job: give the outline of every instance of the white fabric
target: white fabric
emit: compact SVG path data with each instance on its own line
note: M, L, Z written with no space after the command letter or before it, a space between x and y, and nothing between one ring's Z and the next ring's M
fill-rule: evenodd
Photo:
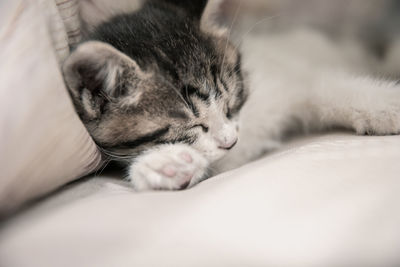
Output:
M62 20L59 16L55 3L49 0L34 1L12 0L1 0L0 19L0 82L0 214L10 211L25 202L47 193L69 182L94 170L100 161L100 155L94 143L76 114L67 91L65 87L57 59L62 60L69 53L68 42Z
M69 266L245 266L358 266L367 267L400 266L400 136L377 137L355 136L348 134L332 134L299 141L259 161L210 179L187 191L136 193L127 185L117 180L102 178L96 178L73 186L38 206L8 221L0 233L0 266L26 267Z

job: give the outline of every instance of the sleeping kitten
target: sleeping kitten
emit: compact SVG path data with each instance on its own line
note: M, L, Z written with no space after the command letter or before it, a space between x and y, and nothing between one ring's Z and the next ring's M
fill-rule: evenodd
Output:
M400 90L393 82L379 81L369 78L360 78L348 73L366 72L366 66L371 63L358 45L337 45L317 32L303 31L250 37L243 41L243 57L227 39L227 35L215 28L205 26L201 20L207 1L156 0L145 3L141 10L131 14L117 16L98 26L84 42L73 52L64 65L64 75L78 113L96 142L106 155L129 164L129 178L137 190L160 189L181 189L195 184L205 177L210 164L218 172L239 166L279 146L286 132L297 130L309 131L337 127L351 128L360 134L389 134L400 133ZM248 92L244 83L241 58L245 69L249 72L248 82L251 93L247 105Z
M124 160L130 163L129 177L137 190L154 189L180 189L194 184L204 177L209 163L221 158L237 143L238 114L247 97L240 66L240 55L224 36L212 28L200 28L200 19L208 1L203 0L193 1L147 1L138 12L117 16L97 27L85 41L73 52L64 65L64 75L78 113L96 142L105 154L119 160Z

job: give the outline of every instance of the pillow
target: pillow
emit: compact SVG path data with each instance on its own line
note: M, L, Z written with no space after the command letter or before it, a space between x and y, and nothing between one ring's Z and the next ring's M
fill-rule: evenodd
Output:
M172 192L157 192L135 193L127 183L110 178L90 179L77 183L35 207L10 220L0 231L0 266L37 267L55 266L59 267L159 266L242 266L329 267L333 266L386 267L400 266L400 181L399 177L400 169L400 136L370 137L336 134L331 134L319 137L309 137L293 142L261 160L211 178L188 190Z
M0 214L4 214L14 209L27 201L43 195L71 181L87 174L96 169L101 162L100 153L76 113L64 84L59 65L69 52L68 41L76 41L76 39L68 38L67 29L78 25L71 22L64 24L63 20L67 21L74 17L73 13L69 16L64 12L71 12L70 8L76 6L76 1L61 1L58 9L56 3L50 0L31 1L15 0L1 0L0 8L0 80ZM64 3L63 9L60 5Z

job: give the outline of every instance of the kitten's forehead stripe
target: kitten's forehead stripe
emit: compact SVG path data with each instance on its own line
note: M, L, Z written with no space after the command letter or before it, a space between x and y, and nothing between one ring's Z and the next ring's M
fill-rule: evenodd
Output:
M200 90L190 85L188 85L187 87L186 85L187 92L189 97L194 95L195 96L202 100L204 102L208 103L209 101L209 94L206 94L199 91Z
M183 111L179 110L172 110L168 112L169 117L179 119L189 119L188 115Z
M220 89L219 88L218 81L218 77L216 72L212 70L211 76L212 74L214 84L213 88L215 92L214 97L216 99L220 97L221 97L222 93Z
M216 82L218 75L218 67L214 64L210 66L211 77L213 78L214 82L215 85L216 83Z
M241 55L239 54L238 53L236 62L234 66L234 70L235 74L237 74L241 72Z
M195 106L191 97L193 94L197 94L197 90L192 87L188 86L184 86L181 91L182 96L192 112L192 113L197 119L200 115L200 113L198 107Z
M229 92L228 86L225 81L224 79L220 78L219 80L222 85L222 86L226 92Z
M166 127L162 128L142 136L134 140L130 141L126 141L118 144L110 145L103 145L104 148L109 149L107 148L119 149L123 149L134 148L144 144L152 142L160 138L169 132L170 126Z

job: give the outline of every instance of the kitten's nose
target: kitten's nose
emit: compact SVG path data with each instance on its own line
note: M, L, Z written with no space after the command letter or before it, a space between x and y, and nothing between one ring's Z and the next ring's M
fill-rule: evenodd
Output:
M230 140L229 141L226 137L223 142L220 142L218 148L222 149L229 150L235 146L238 140L238 138L236 137L234 138Z

